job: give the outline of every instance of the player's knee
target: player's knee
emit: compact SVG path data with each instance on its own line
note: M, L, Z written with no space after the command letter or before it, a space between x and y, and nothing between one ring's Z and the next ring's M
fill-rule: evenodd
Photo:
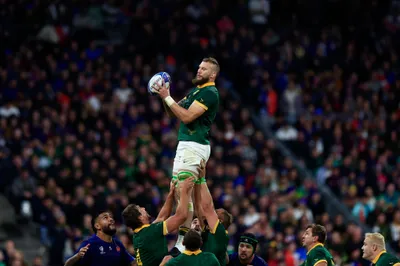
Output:
M180 181L182 181L186 179L191 177L195 177L194 173L186 171L182 171L177 174L177 179Z

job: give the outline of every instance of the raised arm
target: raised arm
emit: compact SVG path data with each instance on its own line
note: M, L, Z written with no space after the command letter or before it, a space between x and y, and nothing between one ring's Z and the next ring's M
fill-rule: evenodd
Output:
M153 223L164 221L170 217L172 211L174 200L174 196L175 186L176 182L171 182L170 187L170 188L166 201L163 206L158 215L156 219Z
M177 209L175 215L174 215L170 217L165 221L166 225L167 232L171 232L176 230L180 227L179 226L183 224L187 217L188 213L189 199L189 195L191 195L193 188L194 184L194 180L193 177L189 178L188 178L179 184L180 194L180 200L179 200Z
M196 185L199 186L200 196L200 204L202 207L201 212L202 210L202 216L203 214L206 218L207 222L210 229L211 233L215 233L214 230L215 230L218 223L219 223L219 219L214 207L213 200L206 183L203 183L203 184ZM205 166L205 162L203 161L199 169L199 177L201 178L205 178L206 171Z

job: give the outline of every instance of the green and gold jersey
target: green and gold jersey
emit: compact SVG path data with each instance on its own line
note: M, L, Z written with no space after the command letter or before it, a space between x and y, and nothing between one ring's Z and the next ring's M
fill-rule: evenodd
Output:
M385 251L380 252L372 262L372 265L379 266L400 266L400 259L395 256L390 254Z
M166 221L152 224L147 224L135 230L134 229L133 241L133 245L135 250L137 265L140 266L159 266L162 260L168 253L167 241L165 236L168 232L167 233Z
M324 244L319 243L314 246L307 252L307 256L305 261L303 262L302 266L313 266L321 262L326 262L328 266L334 266L335 264L332 256L329 252L323 245Z
M189 93L180 103L183 108L188 109L194 103L199 105L206 110L202 115L190 123L189 124L185 124L181 121L178 136L178 141L191 141L196 142L200 144L207 145L210 143L209 138L211 126L214 121L219 108L219 94L214 82L210 82L192 89Z
M203 252L199 250L193 252L185 250L183 253L176 257L169 260L166 264L166 266L179 266L183 265L192 266L218 266L220 265L215 255L209 252Z
M205 252L209 252L214 254L217 258L220 264L221 265L225 266L226 264L226 254L229 241L229 238L228 233L220 222L218 222L215 227L210 232L209 230L207 239L203 245L202 250Z

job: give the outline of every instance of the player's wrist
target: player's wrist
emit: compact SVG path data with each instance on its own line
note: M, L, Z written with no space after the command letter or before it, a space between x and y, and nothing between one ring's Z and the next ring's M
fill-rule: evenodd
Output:
M175 103L176 103L174 99L169 95L163 99L164 101L168 106L169 107Z

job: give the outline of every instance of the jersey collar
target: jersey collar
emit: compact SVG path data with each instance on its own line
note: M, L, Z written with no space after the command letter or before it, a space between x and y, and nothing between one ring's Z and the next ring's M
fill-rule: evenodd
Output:
M191 256L192 255L197 255L201 253L202 251L199 249L195 251L184 250L183 253L183 254Z
M207 83L197 86L197 88L203 88L209 86L215 86L215 82L207 82Z
M314 245L307 253L307 256L311 251L312 250L317 247L319 246L323 246L321 247L325 246L321 243L318 243Z
M137 233L142 230L142 229L150 226L150 224L145 224L140 227L134 230L134 233Z
M386 251L384 250L382 251L373 259L372 264L376 264L378 260L382 254L386 253Z

